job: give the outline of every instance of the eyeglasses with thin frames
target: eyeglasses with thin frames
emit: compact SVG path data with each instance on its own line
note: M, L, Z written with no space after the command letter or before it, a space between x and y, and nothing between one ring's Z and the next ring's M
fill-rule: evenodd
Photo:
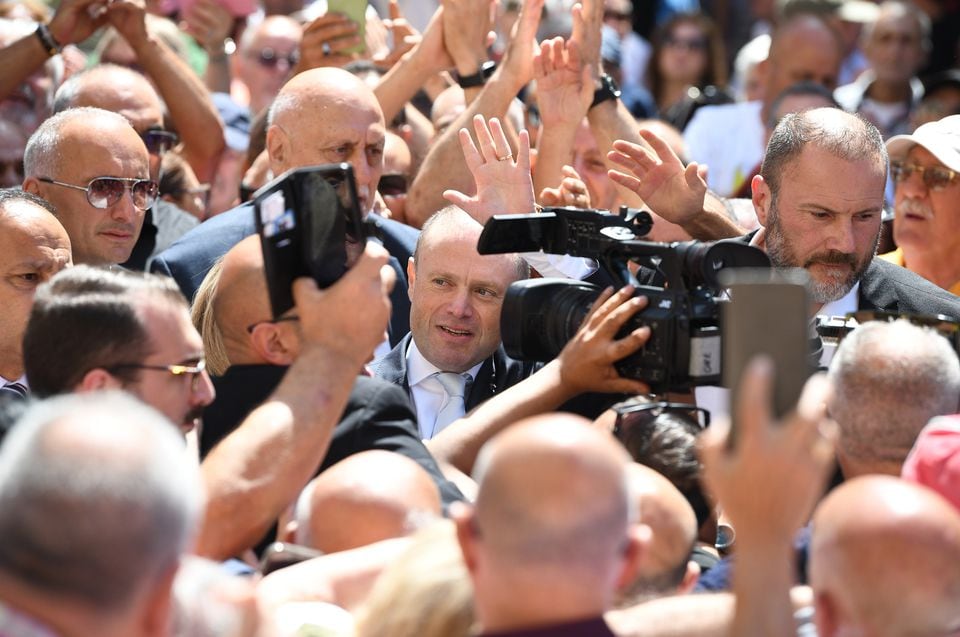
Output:
M293 69L297 64L299 60L299 51L295 49L288 54L284 55L269 47L265 47L253 56L261 66L272 69L280 66L282 62L286 62L286 69Z
M891 164L891 176L894 182L899 183L908 180L915 172L920 174L927 188L936 191L944 189L956 180L960 173L941 166L922 166L894 160Z
M125 369L131 369L153 371L164 371L176 377L190 376L191 390L196 391L199 386L206 364L205 359L200 359L194 364L149 365L145 364L127 363L114 365L107 369L112 373Z
M158 195L158 182L148 179L143 179L112 177L103 176L92 179L85 187L44 177L37 177L38 181L85 192L87 200L94 208L105 209L118 203L126 191L129 191L135 208L144 211L152 206Z

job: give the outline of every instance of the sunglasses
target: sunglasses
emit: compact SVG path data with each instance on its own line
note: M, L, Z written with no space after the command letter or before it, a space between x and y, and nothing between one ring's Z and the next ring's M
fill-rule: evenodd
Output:
M140 136L144 143L149 153L153 155L160 155L172 149L180 141L178 136L175 132L159 129L152 129L142 132Z
M121 199L125 191L129 190L135 208L144 211L151 207L157 198L158 194L158 182L148 179L143 179L108 177L98 177L91 180L86 187L80 186L39 176L38 181L86 192L87 199L91 206L98 209L106 209L118 203Z
M381 176L377 189L380 194L384 196L396 196L406 194L408 185L406 176L399 174L388 174Z
M692 404L663 402L636 402L628 401L612 407L617 415L613 432L616 438L623 440L635 431L645 429L660 415L668 413L687 419L701 430L705 429L710 423L710 411Z
M931 190L941 190L945 188L955 181L960 173L940 166L928 166L926 167L915 164L909 164L899 161L895 161L891 163L891 175L894 182L899 183L908 180L915 171L920 174L927 188Z
M682 48L691 51L705 51L707 47L707 43L705 39L701 38L683 38L669 37L669 36L664 39L664 45L668 47Z
M286 62L286 68L291 69L297 65L300 56L298 50L294 50L285 56L281 55L275 50L269 47L267 47L259 51L255 56L259 64L265 68L273 69L280 65L281 61Z

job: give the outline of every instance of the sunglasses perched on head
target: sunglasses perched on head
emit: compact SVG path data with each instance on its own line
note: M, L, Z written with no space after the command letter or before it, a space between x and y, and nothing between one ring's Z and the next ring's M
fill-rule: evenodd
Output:
M910 164L900 161L893 161L891 164L891 176L894 182L902 182L907 180L916 172L920 174L927 188L931 190L940 190L945 188L955 181L960 173L941 166L922 166L915 164Z
M86 187L59 181L44 177L38 177L38 181L76 190L85 191L87 199L91 206L98 209L106 209L118 203L124 195L125 191L129 190L135 208L144 211L151 207L157 198L158 194L158 183L149 179L106 177L93 178Z
M703 38L684 38L669 36L664 39L664 45L668 47L682 48L691 51L705 51L707 48L707 41Z
M663 414L672 414L688 420L702 430L709 426L710 420L710 411L692 404L664 402L635 402L629 401L613 407L617 415L614 427L614 436L621 440L635 431L648 427L655 419Z
M178 136L175 132L159 129L151 129L139 134L144 143L149 153L155 155L160 155L172 149L180 141Z

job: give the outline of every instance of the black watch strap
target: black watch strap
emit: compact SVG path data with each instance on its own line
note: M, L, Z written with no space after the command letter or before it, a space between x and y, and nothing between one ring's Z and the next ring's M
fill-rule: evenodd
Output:
M458 81L461 88L471 88L483 86L496 69L496 63L493 61L487 61L481 65L480 69L475 73L464 76L459 76Z
M620 98L621 94L620 88L614 79L610 75L604 74L599 79L600 86L595 90L593 99L590 108L592 108L603 102L610 100L616 100Z

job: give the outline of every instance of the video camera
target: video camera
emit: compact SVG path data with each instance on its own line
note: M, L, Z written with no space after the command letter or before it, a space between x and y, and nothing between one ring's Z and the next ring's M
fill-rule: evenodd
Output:
M605 211L568 208L546 208L539 214L495 215L486 224L477 247L481 254L540 251L596 259L618 285L635 285L637 294L648 297L648 306L625 323L618 338L644 325L651 328L651 337L643 348L615 364L621 376L646 382L654 393L689 390L692 386L720 384L721 376L721 338L718 299L723 290L717 278L719 271L732 267L769 268L770 264L765 252L738 241L655 243L636 239L648 233L651 225L649 214L621 209L620 216ZM508 355L525 360L547 361L557 356L581 324L602 289L590 283L561 279L542 278L515 282L506 291L501 318L501 336ZM640 265L640 281L628 266L632 262Z

